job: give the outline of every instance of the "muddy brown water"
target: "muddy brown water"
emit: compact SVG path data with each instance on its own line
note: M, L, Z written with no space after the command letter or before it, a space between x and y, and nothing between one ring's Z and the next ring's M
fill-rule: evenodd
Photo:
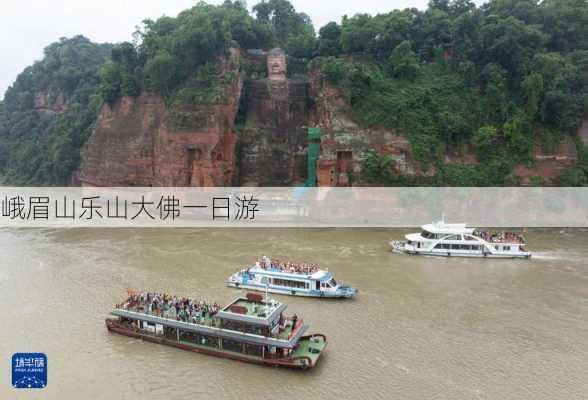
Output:
M579 230L531 230L528 249L536 253L532 260L494 260L405 256L389 252L386 242L412 230L380 229L113 229L40 230L0 230L0 303L2 307L0 337L0 399L318 399L587 399L588 391L588 232ZM303 372L258 366L179 350L109 333L103 324L111 307L125 296L127 288L156 290L226 303L241 292L224 286L225 278L263 254L278 258L319 263L333 272L336 278L360 289L355 300L327 300L274 296L289 304L287 312L301 315L312 331L326 334L330 344L315 370ZM10 359L13 352L42 351L48 355L49 384L45 390L13 390L10 385Z

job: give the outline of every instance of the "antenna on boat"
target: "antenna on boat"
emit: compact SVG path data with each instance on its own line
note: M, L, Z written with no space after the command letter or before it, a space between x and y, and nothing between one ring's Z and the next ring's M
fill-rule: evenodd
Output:
M266 283L266 294L265 298L266 308L266 316L269 312L269 300L270 302L269 296L269 292L268 287L269 289L269 283Z
M445 216L443 211L441 221L443 224L445 221Z

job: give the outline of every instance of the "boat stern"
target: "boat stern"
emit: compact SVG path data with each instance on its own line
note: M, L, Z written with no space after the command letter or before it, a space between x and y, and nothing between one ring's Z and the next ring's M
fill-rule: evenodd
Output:
M312 335L304 336L298 341L298 345L294 350L291 355L292 360L302 369L306 369L314 367L317 363L327 344L326 336L322 334L314 334Z

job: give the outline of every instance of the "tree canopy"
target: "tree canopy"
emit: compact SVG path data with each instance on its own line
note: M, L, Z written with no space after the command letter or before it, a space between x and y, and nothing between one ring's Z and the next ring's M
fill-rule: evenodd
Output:
M102 101L97 92L101 81L97 71L109 56L112 48L109 44L96 44L81 35L69 39L63 38L45 48L43 59L26 68L7 91L3 100L0 104L0 176L11 183L28 185L69 184L72 173L79 163L81 147L89 135Z
M361 13L328 23L316 32L308 15L295 9L288 0L261 0L249 12L242 1L226 1L218 6L201 2L176 16L144 21L132 41L113 45L98 45L81 36L56 42L45 49L44 58L22 72L0 103L0 176L16 183L45 184L66 182L79 162L79 150L90 132L102 102L113 104L120 96L137 96L145 89L172 98L188 80L206 73L212 61L232 47L261 50L279 46L286 49L297 71L318 67L325 79L342 90L351 105L353 117L363 126L392 128L409 138L414 155L424 167L435 166L438 173L436 184L513 184L510 173L515 164L531 164L533 147L556 145L567 136L575 137L581 117L588 114L588 3L584 0L491 0L478 7L471 0L431 0L425 10L410 8L373 15ZM446 166L442 160L448 151L473 146L481 166ZM586 182L586 151L578 140L580 166L566 174L566 185ZM367 158L370 180L378 176L389 183L390 167L371 153ZM58 112L38 112L39 103L62 103ZM377 174L378 165L385 165L386 173Z
M426 165L436 164L441 176L449 177L441 157L451 148L457 148L469 143L476 147L479 159L502 176L480 174L491 178L486 184L508 184L512 167L518 163L532 164L532 147L576 135L582 116L588 112L588 2L580 0L492 0L479 7L469 0L431 0L426 10L404 9L376 15L360 14L343 18L340 24L333 21L319 31L318 46L319 59L315 61L327 79L345 89L357 120L369 126L382 126L397 129L409 137L415 156ZM451 185L456 183L456 177L463 176L465 185L473 182L466 175L452 173Z

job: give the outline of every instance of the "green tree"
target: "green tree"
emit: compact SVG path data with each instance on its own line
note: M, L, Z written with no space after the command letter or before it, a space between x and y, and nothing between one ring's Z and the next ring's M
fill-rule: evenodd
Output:
M378 154L375 150L371 149L366 152L363 156L362 162L361 175L362 179L369 183L387 185L393 183L394 179L393 169L395 165L394 160L389 156Z
M312 32L303 32L303 33L291 35L288 40L287 49L288 54L293 57L302 58L311 58L314 54L316 50L317 44L316 38Z
M479 158L483 161L487 161L493 158L497 155L498 149L498 132L496 128L492 126L483 126L478 129L473 139L477 152Z
M542 99L544 89L544 85L543 78L540 74L536 73L532 73L523 80L522 85L522 92L524 97L526 101L525 109L529 120L534 121L540 108L540 103Z
M513 158L514 159L521 162L528 162L531 158L531 153L533 145L531 126L525 114L521 112L518 112L504 124L502 128L503 134L511 151Z
M341 37L341 27L335 22L330 22L319 30L318 50L321 56L338 56L341 52L341 47L340 43Z
M375 41L378 34L378 29L371 16L367 14L358 14L351 18L344 17L342 22L341 31L341 44L342 50L346 53L354 53L366 51L373 46L373 42Z
M509 110L509 94L506 77L507 73L503 68L496 64L491 63L491 64L486 65L482 73L482 77L484 82L484 92L486 103L487 122L492 123L502 123L507 117Z
M285 47L287 46L288 39L303 34L310 34L314 35L314 28L309 16L303 13L297 13L295 9L289 1L285 0L271 0L267 1L263 0L253 7L253 11L259 21L269 24L278 44Z
M99 73L102 81L100 89L104 101L112 105L120 95L121 91L121 73L119 65L111 60L109 60L101 67Z
M145 68L145 73L148 84L149 87L167 96L178 78L176 69L177 61L170 53L165 50L160 50L153 58L149 60Z
M410 41L404 41L395 48L389 58L388 63L388 67L392 75L398 78L412 81L419 75L420 67L418 59L412 49Z

